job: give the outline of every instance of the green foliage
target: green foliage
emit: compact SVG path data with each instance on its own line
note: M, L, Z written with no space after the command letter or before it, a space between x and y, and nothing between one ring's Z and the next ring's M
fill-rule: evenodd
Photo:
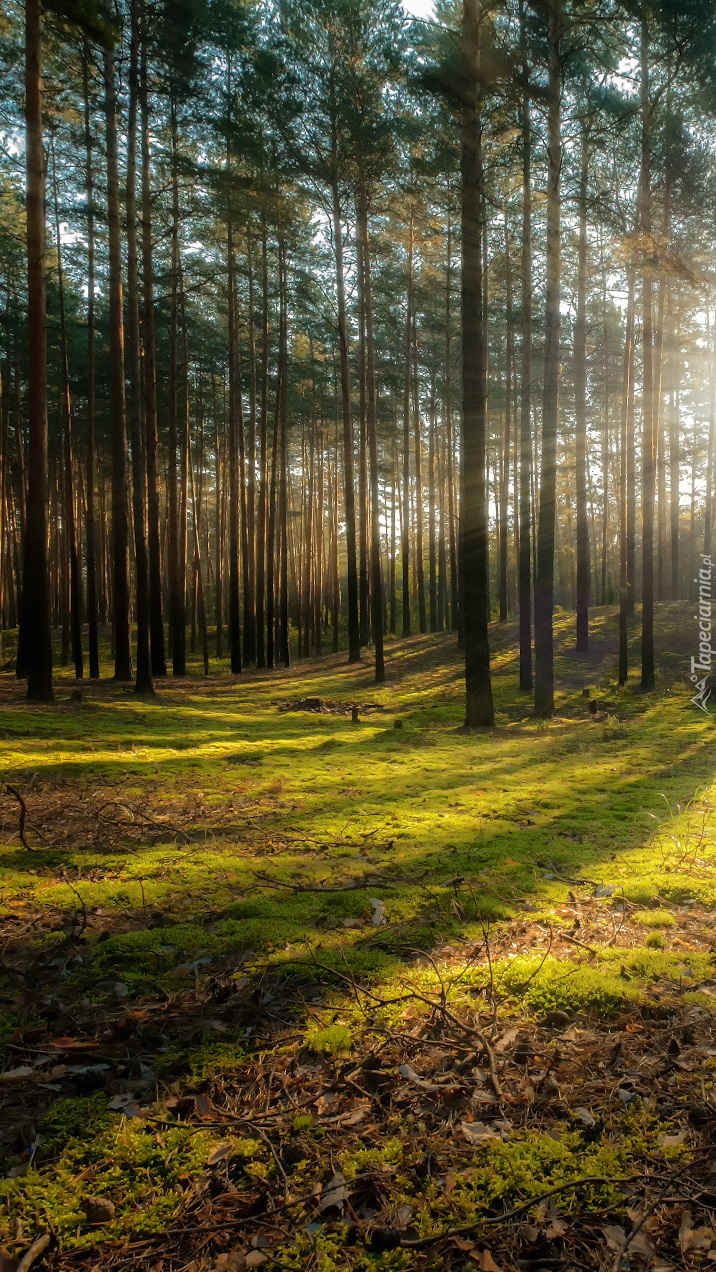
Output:
M645 944L648 949L664 949L666 944L664 936L659 932L654 931L648 934Z
M628 981L600 967L571 965L551 957L546 959L540 969L541 960L536 958L518 958L496 969L496 977L501 993L509 994L540 1015L556 1010L571 1012L590 1011L606 1017L614 1015L623 1009L628 1001L637 1001L639 993Z
M325 1027L315 1024L311 1024L304 1037L304 1045L310 1050L319 1054L334 1055L350 1049L352 1041L352 1035L349 1027L339 1022Z
M635 921L642 926L657 928L669 928L674 927L676 921L674 917L670 912L662 909L643 911L635 916Z

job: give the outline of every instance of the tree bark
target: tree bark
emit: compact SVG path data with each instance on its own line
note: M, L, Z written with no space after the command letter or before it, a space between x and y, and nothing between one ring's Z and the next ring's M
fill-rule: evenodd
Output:
M48 702L53 700L48 547L48 511L49 495L47 407L47 348L45 270L45 172L42 109L42 20L40 0L27 0L25 7L25 60L26 178L29 379L28 383L29 467L24 548L21 629L19 634L17 671L27 676L27 695L30 700Z
M589 138L587 121L583 119L581 127L581 147L579 189L579 232L577 278L577 308L574 341L574 372L576 443L576 536L577 559L576 582L576 650L585 653L589 648L589 615L591 571L587 498L587 415L586 392L587 383L586 318L587 288L587 200L589 153ZM608 502L608 492L605 478L604 501Z
M368 199L366 190L362 185L359 189L357 211L363 273L363 293L365 324L366 358L366 426L370 476L371 592L371 621L375 660L375 682L382 683L385 679L383 636L384 613L381 565L379 479L377 439L377 414L371 268L368 220Z
M85 152L85 184L86 188L88 257L87 266L87 376L86 463L87 467L85 517L89 678L99 678L98 612L97 589L95 492L96 480L95 433L95 248L94 221L94 194L90 97L89 90L89 43L85 42L83 50L83 85Z
M129 529L127 477L127 441L125 407L124 354L124 325L122 287L122 263L117 132L117 101L114 52L112 46L103 50L106 124L108 240L109 246L110 376L112 439L112 545L113 611L115 654L115 680L124 681L132 680L132 652L130 618Z
M478 89L480 50L479 9L477 0L463 0L463 63L473 99L462 108L462 366L463 390L462 423L462 492L460 557L462 614L464 625L466 688L466 730L494 725L488 638L489 601L488 586L488 516L486 475L487 447L487 385L484 330L486 318L483 299L482 218L484 214L481 102Z
M558 422L560 339L560 176L562 152L561 139L561 97L562 73L560 49L561 29L561 0L549 0L548 19L549 62L548 111L547 216L545 327L543 395L542 444L540 476L537 557L537 574L535 586L535 712L538 717L549 718L554 714L554 663L553 630L556 505L556 457Z
M147 492L143 427L139 316L139 273L136 194L137 123L139 92L139 0L130 0L129 106L127 130L126 216L127 255L126 364L129 394L128 405L132 460L132 502L135 554L137 653L135 691L141 694L154 694L150 647L150 589L146 515Z
M82 643L82 601L81 572L78 548L75 510L71 406L63 271L54 134L51 130L50 145L52 164L54 214L57 261L60 332L61 398L63 476L61 500L64 544L69 578L69 619L72 655L76 679L82 679L84 674ZM64 624L66 609L63 604L63 656L64 652ZM67 602L66 591L62 599Z
M142 179L141 188L142 287L143 291L142 326L142 347L144 441L146 456L147 511L147 537L148 541L151 668L153 676L165 677L167 672L162 593L162 580L157 412L156 353L154 297L154 271L152 233L152 203L149 119L147 32L148 6L145 0L143 12L144 24L140 73L141 153Z
M642 424L642 651L641 688L647 692L655 686L654 644L654 511L655 489L655 439L654 435L652 321L652 283L648 265L644 264L642 275L642 327L643 349ZM649 19L643 15L641 23L641 123L642 127L641 180L641 220L642 252L646 254L651 231L651 125L652 105L650 101L648 27Z
M520 0L520 38L524 55L522 69L525 86L521 106L522 160L521 328L519 494L519 550L518 573L519 615L519 688L530 693L533 687L531 615L531 539L532 531L531 506L532 434L531 387L532 367L532 257L531 234L531 129L529 92L527 87L529 70L526 55L526 29L524 0Z

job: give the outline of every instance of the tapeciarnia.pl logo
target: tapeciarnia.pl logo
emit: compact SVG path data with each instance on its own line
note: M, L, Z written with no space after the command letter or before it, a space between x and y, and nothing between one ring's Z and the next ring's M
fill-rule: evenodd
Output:
M699 653L698 658L691 657L691 680L698 692L690 701L700 709L707 713L707 703L711 694L711 688L707 684L707 678L712 669L712 663L716 653L711 644L712 636L712 563L710 555L700 554L701 566L695 581L698 585L698 609L693 618L699 623Z

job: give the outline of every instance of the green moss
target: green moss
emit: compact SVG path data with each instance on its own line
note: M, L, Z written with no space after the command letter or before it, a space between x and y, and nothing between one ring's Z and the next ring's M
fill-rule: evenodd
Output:
M501 993L515 997L536 1013L542 1015L555 1010L570 1012L591 1011L603 1017L613 1016L623 1009L627 1002L638 1000L639 992L629 981L604 969L585 965L571 965L551 957L546 959L540 969L541 960L536 958L517 958L497 969L497 982Z
M655 931L648 934L646 941L647 948L654 949L664 949L666 945L665 937L659 932Z
M635 921L642 926L657 928L670 928L675 926L676 921L673 915L669 911L662 909L642 911L635 916Z
M307 1031L304 1038L304 1045L310 1050L320 1054L334 1055L350 1049L352 1041L352 1036L350 1028L344 1024L336 1023L325 1027L312 1024Z
M98 1226L89 1224L82 1209L85 1195L106 1197L116 1205L116 1218L101 1226L102 1236L112 1240L161 1233L183 1207L182 1179L203 1174L211 1147L216 1142L209 1132L183 1127L158 1130L138 1119L104 1118L94 1101L67 1101L46 1120L51 1130L50 1151L55 1144L58 1151L53 1160L44 1163L42 1151L37 1167L21 1178L0 1180L0 1237L8 1240L18 1217L27 1231L32 1231L38 1215L47 1214L65 1249L84 1249L96 1243ZM264 1150L254 1141L237 1141L233 1152L251 1159ZM76 1132L63 1140L58 1133L69 1127Z

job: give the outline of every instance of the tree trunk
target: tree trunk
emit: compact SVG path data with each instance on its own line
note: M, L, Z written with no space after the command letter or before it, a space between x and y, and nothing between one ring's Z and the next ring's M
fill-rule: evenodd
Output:
M89 89L89 44L85 42L83 52L83 84L85 145L86 149L85 168L88 255L87 276L88 297L87 306L87 460L85 529L86 535L87 606L89 661L89 674L92 679L99 678L98 610L97 591L95 494L96 478L95 437L95 294L94 195L91 120Z
M132 657L130 611L128 489L127 484L127 442L125 408L124 354L124 327L122 289L122 263L117 132L117 104L114 51L110 46L103 52L106 123L108 244L109 248L110 385L112 436L112 537L113 615L115 651L115 678L120 681L132 680Z
M337 292L343 454L343 481L345 506L349 663L360 662L360 641L356 547L354 466L354 452L349 365L342 234L338 177L338 159L337 142L334 129L332 163L332 220Z
M532 530L531 507L532 433L531 402L532 352L532 259L531 236L531 129L529 92L525 87L521 106L522 146L522 233L521 256L521 351L519 481L519 550L518 573L519 615L519 686L522 691L531 691L533 687L531 619L531 540ZM526 50L526 32L524 0L520 0L520 36L522 47ZM522 69L525 86L528 81L529 67L525 56Z
M268 443L268 392L269 324L267 258L267 240L265 218L262 217L262 366L261 378L259 502L256 547L256 665L259 669L267 666L265 641L266 637L265 619L266 615L267 513Z
M25 78L28 319L28 371L29 470L24 547L22 603L17 666L18 674L27 675L27 695L30 700L48 702L53 700L48 547L48 507L49 499L47 407L47 346L45 278L45 177L42 108L42 24L40 0L27 0L25 7Z
M63 272L54 135L51 131L50 147L52 160L53 194L58 279L58 293L60 325L61 403L64 479L62 485L62 508L64 537L69 575L69 612L72 656L76 679L82 679L84 674L82 643L82 598L80 557L78 550L73 471L72 423Z
M587 288L587 198L589 151L588 123L583 119L581 126L581 148L579 190L579 229L577 283L577 308L574 341L574 370L576 445L576 650L585 653L589 648L589 615L591 571L587 498L587 415L586 392L587 383L586 318ZM608 500L608 492L605 479L604 498L605 506Z
M126 342L126 362L129 393L128 408L132 457L133 524L134 528L137 641L137 657L135 691L142 694L154 693L150 648L150 589L146 518L146 477L143 427L139 319L139 270L136 207L136 166L139 83L139 0L130 0L130 19L129 104L127 133L126 207L127 267Z
M153 676L165 677L167 672L162 596L162 580L157 412L156 353L154 297L154 273L152 231L152 204L147 55L147 33L146 29L148 5L145 0L143 15L145 24L141 55L140 88L141 130L142 198L141 220L143 309L142 313L144 442L146 454L147 512L149 567L149 586L151 669Z
M488 511L486 473L487 449L487 385L484 330L486 319L483 296L482 219L484 213L481 102L478 88L480 55L479 8L477 0L463 0L463 62L473 101L463 107L462 130L462 360L463 393L462 422L462 491L460 556L462 617L464 628L466 686L466 730L494 725L488 638L489 601L488 584Z
M501 472L499 496L499 582L498 586L499 608L499 618L501 622L506 621L508 614L508 505L509 499L512 407L513 322L512 303L512 286L509 236L507 218L505 222L505 268L506 282L505 293L506 315L505 368L505 396L504 425L501 450Z
M542 444L539 495L539 511L535 597L535 712L538 717L547 718L554 714L554 658L553 635L555 534L556 518L556 454L558 422L560 339L560 235L561 103L562 72L560 50L561 26L561 0L549 0L548 21L549 59L548 114L547 213L545 336L543 395Z
M377 439L377 414L371 267L368 222L368 200L366 190L360 186L357 211L363 275L363 294L365 325L366 359L366 427L370 474L371 592L371 621L375 660L375 682L382 683L385 679L383 640L383 624L384 620L381 563L379 482Z
M641 687L646 691L653 689L655 682L654 651L654 529L655 465L652 346L652 282L647 264L642 274L643 371L642 404L642 661ZM644 15L641 22L641 114L642 136L641 173L641 230L645 255L651 232L651 113L649 77L648 18Z
M401 521L402 597L402 634L404 638L411 634L410 549L410 531L409 518L410 496L410 423L411 347L413 312L413 261L414 227L413 216L411 212L409 234L407 277L403 418L403 510Z
M241 632L239 586L239 519L240 501L238 459L239 400L241 395L241 386L237 372L237 352L235 272L231 178L231 157L230 150L227 159L227 173L229 184L227 199L227 271L228 293L228 355L229 377L229 423L227 439L229 458L229 636L231 672L237 674L241 673ZM229 80L228 95L231 96L231 65L229 62Z

